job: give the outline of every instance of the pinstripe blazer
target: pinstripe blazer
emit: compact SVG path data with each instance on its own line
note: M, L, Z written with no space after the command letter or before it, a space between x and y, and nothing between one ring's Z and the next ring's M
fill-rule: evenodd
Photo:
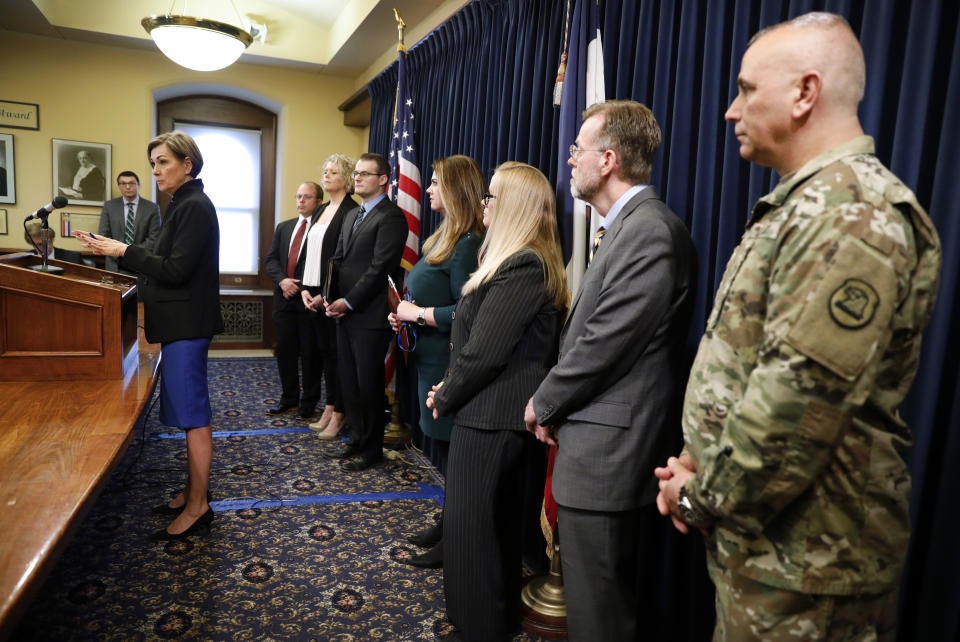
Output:
M451 365L434 400L441 415L456 414L456 424L480 429L524 431L524 406L554 362L562 316L546 289L544 271L538 256L530 250L523 250L507 260L490 279L476 290L462 297L456 308L451 333Z

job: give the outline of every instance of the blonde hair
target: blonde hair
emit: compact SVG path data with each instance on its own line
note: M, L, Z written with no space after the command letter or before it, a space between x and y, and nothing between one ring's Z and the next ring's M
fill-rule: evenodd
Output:
M534 167L520 162L505 162L497 168L494 175L498 180L498 193L496 197L496 211L480 250L480 265L463 287L463 295L471 292L492 278L501 265L512 256L525 249L533 251L539 258L544 271L546 289L558 309L565 311L569 302L555 210L554 191L546 177Z
M191 162L190 176L195 179L199 174L203 165L203 159L198 146L192 137L180 130L175 130L170 132L162 133L149 141L147 152L149 157L153 149L161 145L166 145L172 154L182 162L189 158Z
M458 240L466 233L471 232L479 237L483 237L482 207L481 202L484 192L484 179L478 164L470 157L463 155L455 155L437 160L432 164L438 180L438 185L446 212L442 222L423 244L423 252L429 265L439 265L451 255Z
M334 153L326 158L321 165L321 175L327 164L331 163L335 164L343 179L345 184L346 194L348 195L354 192L355 185L352 173L354 169L355 163L350 157L340 153Z

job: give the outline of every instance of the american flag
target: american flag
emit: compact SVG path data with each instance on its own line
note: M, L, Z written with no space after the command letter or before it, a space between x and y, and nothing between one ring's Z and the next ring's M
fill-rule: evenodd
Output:
M394 123L389 154L391 177L388 194L391 200L404 212L408 227L408 233L401 260L401 266L408 272L412 269L419 256L420 213L421 201L421 181L414 140L414 122L413 103L408 88L405 67L406 49L400 44L398 60L398 77ZM396 345L392 344L385 361L385 375L391 400L396 386Z
M419 251L421 193L421 182L414 140L414 122L413 103L408 90L405 68L406 51L401 50L398 59L398 78L394 125L389 154L391 177L389 196L405 214L408 226L408 234L401 262L403 268L409 271L418 260Z

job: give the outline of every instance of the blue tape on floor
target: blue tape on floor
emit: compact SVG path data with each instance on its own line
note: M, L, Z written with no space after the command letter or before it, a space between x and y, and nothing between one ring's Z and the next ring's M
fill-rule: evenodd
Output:
M312 432L309 428L305 427L279 428L247 430L223 431L216 431L212 432L212 437L226 437L237 436L282 434L289 433L307 433ZM184 431L173 433L159 433L151 436L161 439L185 439L186 432Z
M210 507L216 512L230 510L242 510L252 508L260 509L313 504L344 503L371 501L389 501L418 499L433 500L442 505L443 500L443 489L436 485L419 483L421 490L416 492L368 493L309 496L302 496L278 499L253 499L249 498L233 500L214 501L210 503Z

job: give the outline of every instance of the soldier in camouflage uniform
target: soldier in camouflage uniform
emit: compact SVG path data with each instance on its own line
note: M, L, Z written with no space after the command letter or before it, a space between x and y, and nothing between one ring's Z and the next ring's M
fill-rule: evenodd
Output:
M744 237L726 267L688 383L682 420L686 451L657 470L661 489L657 504L682 532L695 525L706 534L709 570L717 590L716 640L891 640L895 630L896 590L908 545L910 476L902 455L912 436L897 412L918 367L921 333L931 314L937 292L941 255L937 232L910 190L875 158L872 138L864 136L856 115L864 84L863 53L849 25L839 16L815 12L762 31L748 44L738 80L740 91L725 117L734 123L742 157L776 169L783 179L754 206Z

